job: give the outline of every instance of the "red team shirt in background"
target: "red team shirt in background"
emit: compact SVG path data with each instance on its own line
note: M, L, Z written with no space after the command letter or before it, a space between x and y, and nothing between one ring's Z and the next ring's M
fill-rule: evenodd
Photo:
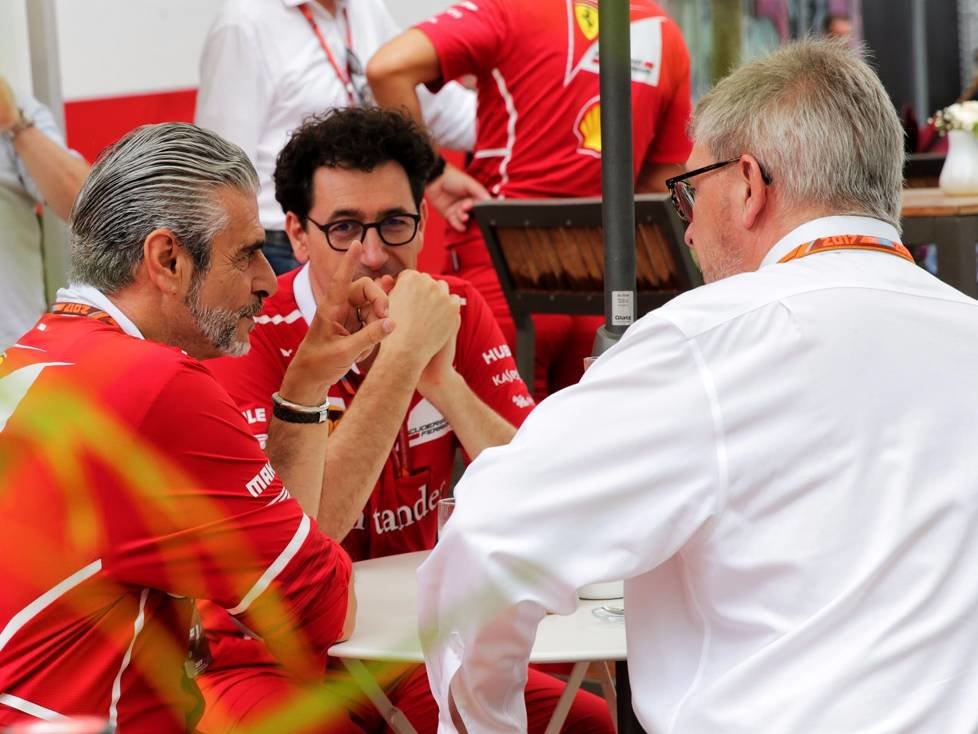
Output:
M458 440L449 424L433 405L415 391L397 440L359 520L341 544L355 561L433 548L437 531L436 501L448 492ZM272 413L271 395L279 389L284 375L306 333L316 309L306 266L278 277L278 291L268 299L251 335L251 351L244 357L213 360L206 363L233 398L258 442L252 439L255 447L264 446ZM535 405L517 371L511 352L482 296L466 281L444 276L451 293L461 298L461 322L458 333L454 366L476 395L507 421L518 427ZM206 607L205 620L211 638L215 661L213 671L238 662L248 664L269 660L259 644L244 640L223 614ZM354 370L328 392L332 416L338 421L354 399L361 376ZM398 451L398 444L407 445L407 451Z
M601 195L601 159L597 0L466 0L415 27L429 38L438 56L442 79L431 88L471 73L478 83L477 132L473 159L466 170L497 198L597 197ZM644 165L685 163L692 146L685 131L691 111L689 55L678 26L651 0L635 0L630 3L634 167L636 176ZM579 380L583 357L591 353L595 331L603 322L599 317L535 314L536 345L534 391L538 398ZM446 228L447 255L443 270L471 281L485 297L511 347L515 348L515 324L474 218L464 232Z
M459 3L415 27L427 35L438 55L443 83L472 73L478 80L477 134L473 160L466 171L482 183L495 198L585 197L601 195L601 159L597 0L474 0ZM636 176L643 165L684 163L692 146L685 132L691 111L689 55L679 29L654 2L637 0L630 2L634 163ZM458 244L479 231L472 222L467 233L454 233L447 244Z
M0 512L5 522L0 538L3 590L0 596L0 724L92 714L131 732L192 731L200 714L200 693L184 672L193 599L211 599L236 615L302 676L321 676L328 647L339 637L346 612L351 566L346 552L320 532L283 487L231 399L202 364L181 351L125 333L116 320L49 314L0 359Z

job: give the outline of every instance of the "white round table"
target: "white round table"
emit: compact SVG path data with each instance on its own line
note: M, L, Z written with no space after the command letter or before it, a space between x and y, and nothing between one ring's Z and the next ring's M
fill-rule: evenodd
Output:
M409 734L416 731L399 710L394 707L361 661L423 662L417 622L417 569L427 556L428 550L362 561L354 564L355 584L358 606L355 630L349 640L330 647L329 654L341 659L396 733ZM576 611L568 616L549 615L541 621L530 658L531 663L575 663L566 688L546 732L558 733L590 663L598 661L618 661L626 659L625 627L621 619L595 616L594 611L605 605L620 606L620 601L581 601ZM614 716L614 691L607 669L602 685Z

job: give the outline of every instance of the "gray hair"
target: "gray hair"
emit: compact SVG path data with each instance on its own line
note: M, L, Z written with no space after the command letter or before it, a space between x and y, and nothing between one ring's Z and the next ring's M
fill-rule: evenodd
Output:
M75 202L71 217L72 281L89 284L107 293L114 293L133 282L135 270L142 260L144 240L154 229L170 229L191 256L197 276L209 268L211 240L228 224L228 214L217 198L218 189L226 186L245 192L257 192L258 175L243 150L212 132L187 123L165 123L139 127L126 135L102 154L89 174Z
M698 103L691 126L692 137L721 161L748 153L757 158L787 201L803 205L818 205L833 213L868 215L888 222L899 229L904 157L904 134L895 109L875 72L850 48L840 41L811 40L790 44L731 73Z

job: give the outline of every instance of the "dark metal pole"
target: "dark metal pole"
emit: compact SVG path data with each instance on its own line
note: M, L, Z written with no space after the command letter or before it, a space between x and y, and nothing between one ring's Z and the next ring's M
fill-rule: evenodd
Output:
M600 353L616 342L635 318L636 284L635 251L634 174L632 137L631 57L630 50L630 21L628 0L599 0L599 30L603 219L605 278L605 324L598 332L595 342L595 354Z

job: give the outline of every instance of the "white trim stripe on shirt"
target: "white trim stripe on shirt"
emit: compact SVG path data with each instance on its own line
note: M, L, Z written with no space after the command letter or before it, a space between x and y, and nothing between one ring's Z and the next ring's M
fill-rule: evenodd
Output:
M71 364L64 362L39 362L22 367L10 373L0 381L1 388L0 393L0 433L4 430L8 421L41 373L48 366L66 366Z
M298 320L302 315L300 311L297 309L284 316L278 314L271 316L263 314L255 317L255 322L258 324L271 324L275 325L286 324L291 324Z
M0 697L0 705L4 705L39 719L50 721L59 721L69 719L64 715L11 694L2 694Z
M297 553L308 535L311 527L310 518L304 514L300 522L299 526L292 539L275 560L266 570L237 606L227 610L229 614L236 615L245 612L259 595L262 594Z
M0 633L0 651L4 648L16 632L56 600L86 580L100 572L102 567L102 560L98 559L73 574L42 594L16 614L11 619Z
M145 617L144 610L147 598L150 590L144 587L140 596L138 612L134 622L134 629L132 638L122 660L117 676L113 682L111 699L109 711L109 727L114 731L117 725L118 717L118 704L121 697L121 679L131 660L136 639L143 629Z
M477 151L473 154L473 159L479 159L505 156L507 152L507 148L492 148L490 149L484 149Z
M516 140L516 133L517 113L514 101L508 90L505 79L498 68L494 68L491 73L496 82L506 108L508 116L507 129L507 141L505 153L499 167L500 181L493 188L493 194L499 195L504 187L508 184L509 179L508 172L508 166L512 158Z

